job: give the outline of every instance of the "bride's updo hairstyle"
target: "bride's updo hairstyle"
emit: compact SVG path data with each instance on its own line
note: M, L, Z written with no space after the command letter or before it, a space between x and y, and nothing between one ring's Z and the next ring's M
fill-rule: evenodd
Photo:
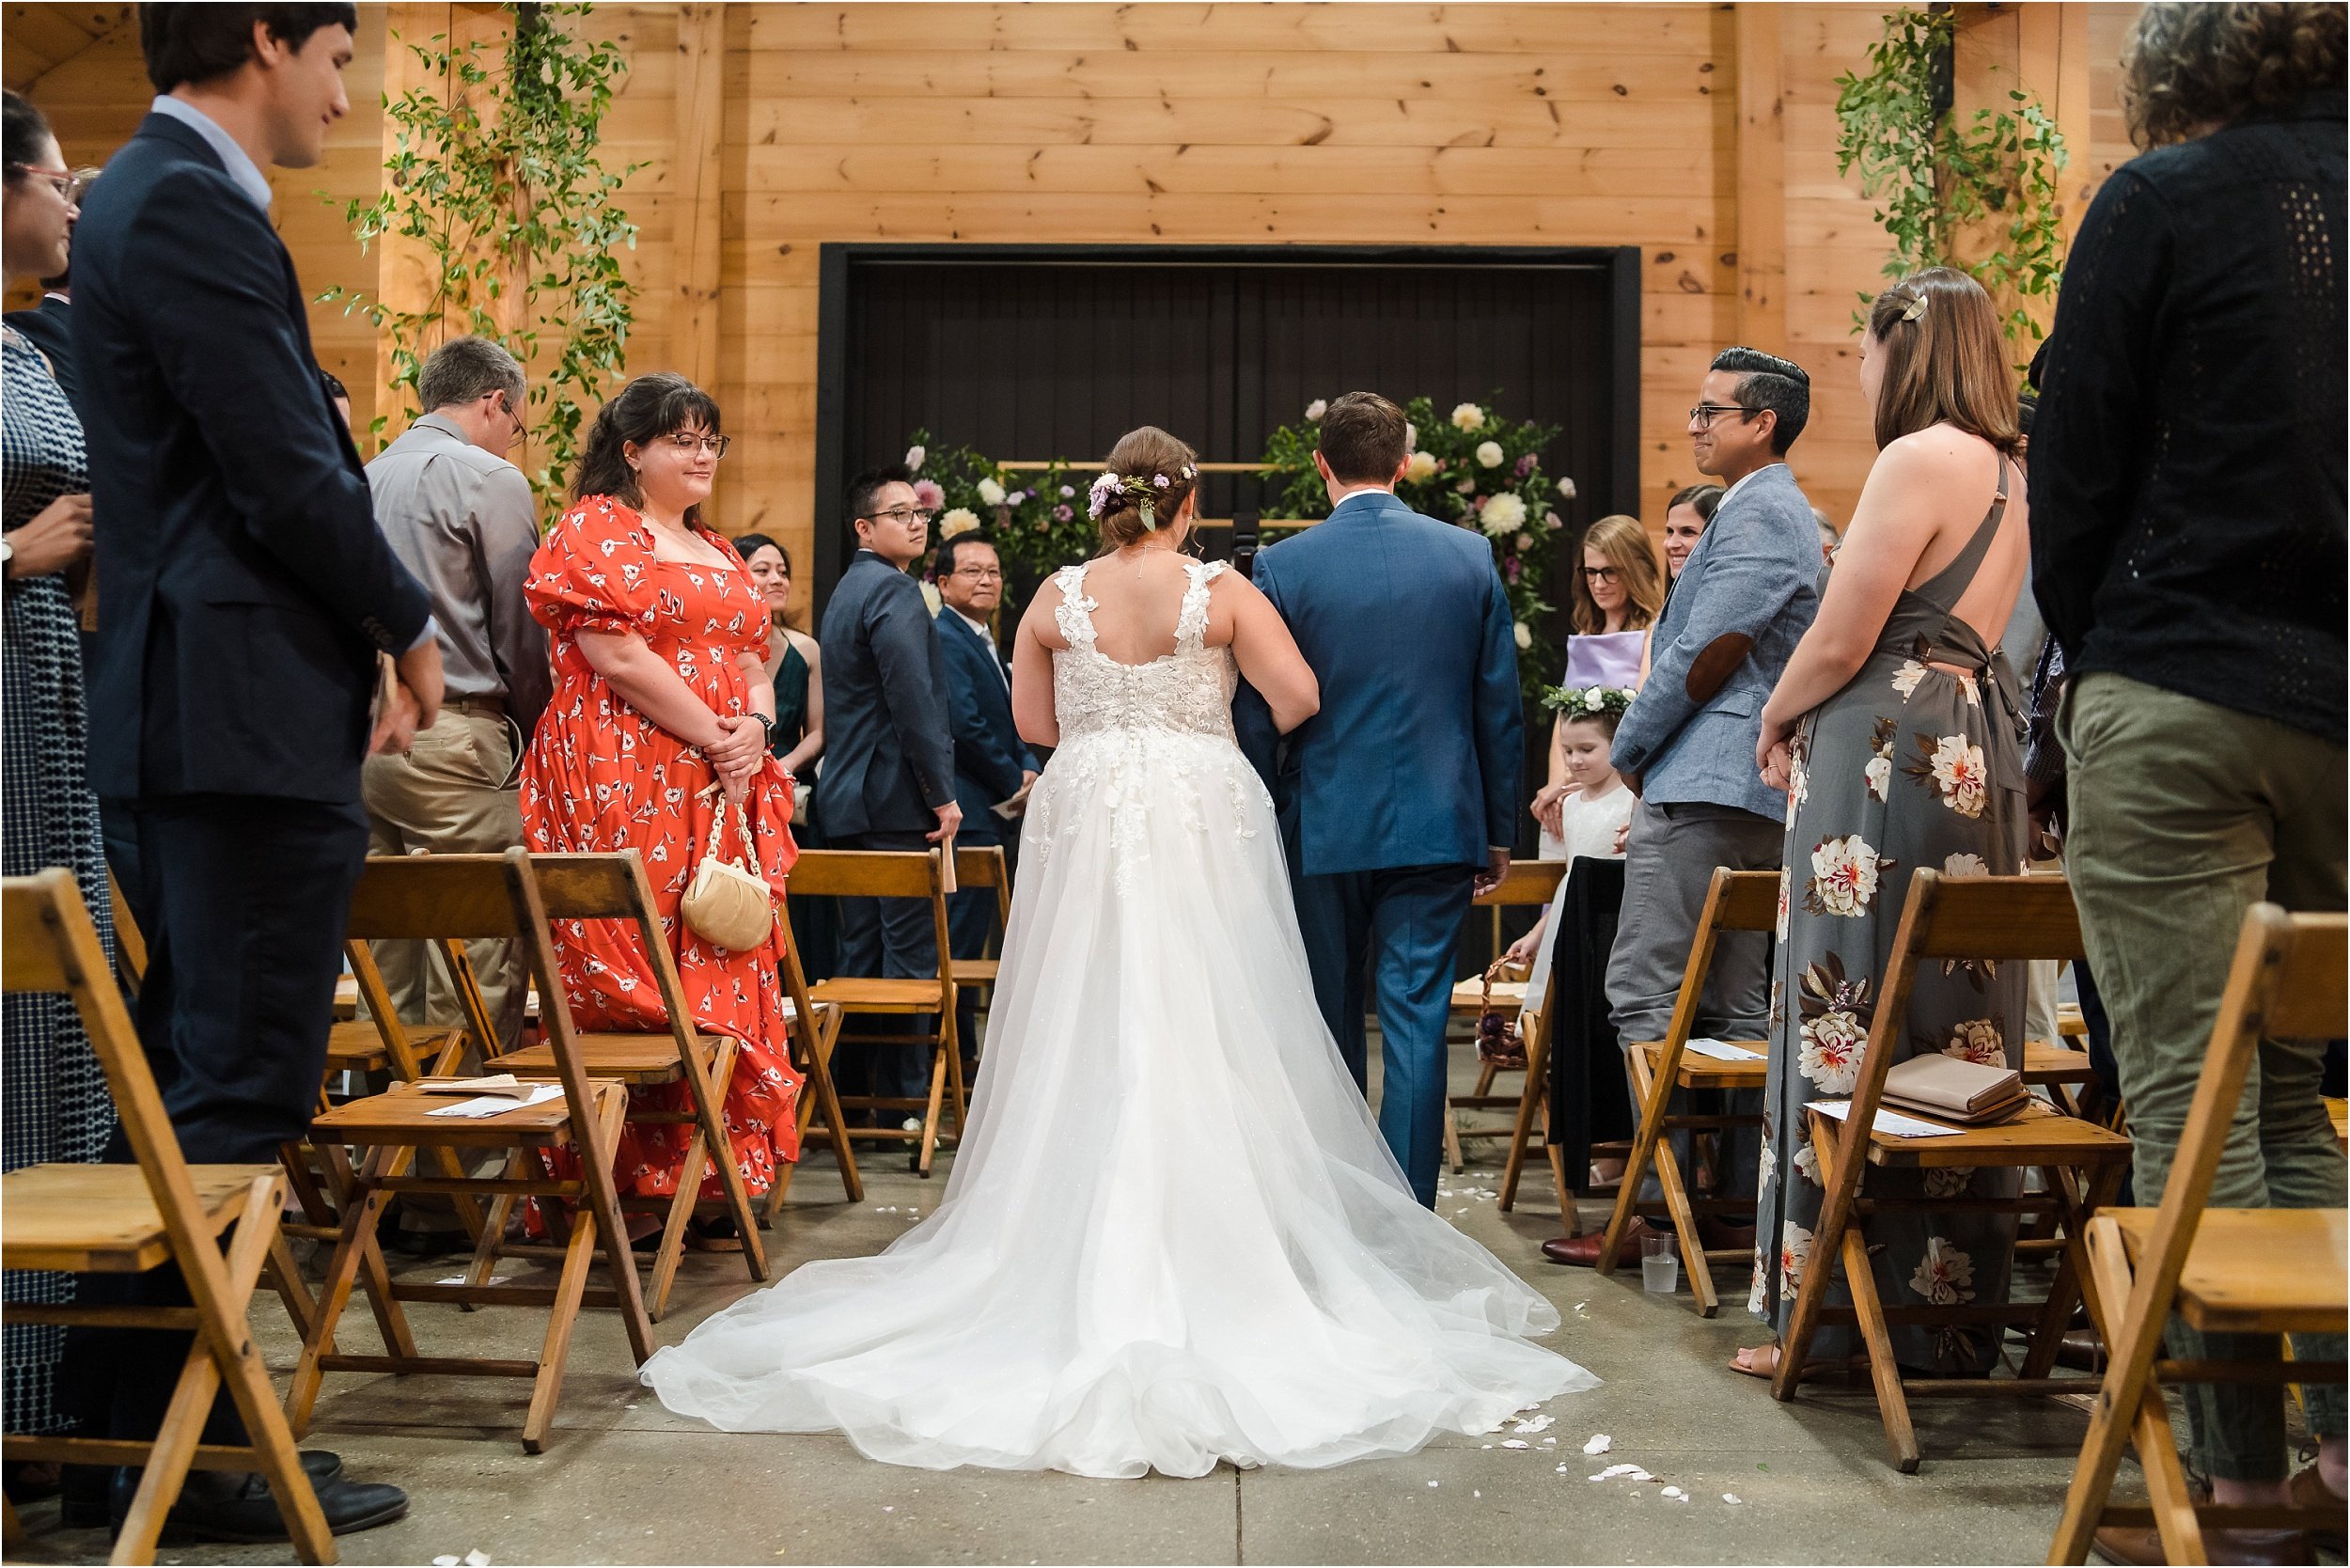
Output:
M1198 484L1197 455L1192 447L1158 427L1146 426L1128 432L1116 444L1089 490L1089 506L1105 552L1123 548L1168 527Z

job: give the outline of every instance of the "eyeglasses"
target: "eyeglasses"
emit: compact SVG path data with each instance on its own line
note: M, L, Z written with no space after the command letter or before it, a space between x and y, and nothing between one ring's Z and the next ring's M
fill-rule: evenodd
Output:
M665 437L668 445L682 453L690 453L697 449L710 454L714 459L723 458L730 444L730 438L723 435L698 435L690 431L681 431Z
M1708 403L1700 403L1688 410L1688 421L1701 431L1707 430L1719 416L1730 414L1738 414L1744 421L1761 411L1739 405L1723 405Z
M89 181L89 176L71 170L48 168L21 163L11 163L7 167L12 172L34 176L50 183L59 196L69 203L77 205Z
M969 567L960 568L948 573L950 577L966 578L976 581L1001 580L1004 574L1000 567Z
M1589 583L1614 583L1620 580L1621 573L1618 569L1612 566L1599 568L1586 567L1581 570L1585 578Z
M903 525L927 525L936 514L933 510L916 508L900 508L867 515L864 521L887 522Z

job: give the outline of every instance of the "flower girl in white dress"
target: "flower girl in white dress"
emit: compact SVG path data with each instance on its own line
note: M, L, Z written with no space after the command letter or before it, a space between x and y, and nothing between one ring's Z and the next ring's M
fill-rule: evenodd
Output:
M1294 916L1270 797L1232 740L1229 706L1238 672L1248 676L1286 731L1316 712L1319 688L1277 614L1247 582L1180 554L1197 499L1193 452L1148 427L1122 439L1092 493L1106 554L1043 585L1024 619L1015 651L1014 710L1026 738L1057 748L1029 799L1015 897L971 1121L938 1210L877 1256L816 1262L713 1317L642 1369L665 1405L731 1431L841 1431L869 1457L909 1466L1056 1468L1090 1476L1203 1475L1218 1463L1314 1466L1411 1452L1440 1432L1484 1433L1512 1412L1597 1380L1526 1337L1556 1328L1557 1310L1488 1252L1416 1201L1320 1018Z

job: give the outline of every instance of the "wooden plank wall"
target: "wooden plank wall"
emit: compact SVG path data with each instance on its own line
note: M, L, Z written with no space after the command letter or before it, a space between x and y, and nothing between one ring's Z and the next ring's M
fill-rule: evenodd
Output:
M610 163L638 163L625 198L642 234L622 264L639 286L632 369L684 368L713 383L735 437L714 510L728 530L770 529L803 550L838 509L813 494L818 249L826 241L1636 243L1644 249L1642 494L1653 527L1670 491L1693 479L1682 417L1714 349L1745 337L1806 364L1818 396L1795 464L1813 500L1842 522L1872 456L1856 388L1851 310L1876 279L1885 246L1853 181L1835 173L1834 77L1859 65L1882 21L1875 8L1832 5L839 4L602 5L584 24L622 41L631 63L605 130ZM363 256L326 200L376 188L388 31L412 38L494 23L495 7L366 5L352 101L324 169L278 174L278 219L308 287L378 285L380 256ZM28 82L78 158L97 161L134 125L147 97L132 29L118 27ZM321 357L354 387L362 425L372 411L373 346L360 323L314 309ZM2113 50L2132 6L2066 6L2096 49ZM4 17L11 55L25 7Z

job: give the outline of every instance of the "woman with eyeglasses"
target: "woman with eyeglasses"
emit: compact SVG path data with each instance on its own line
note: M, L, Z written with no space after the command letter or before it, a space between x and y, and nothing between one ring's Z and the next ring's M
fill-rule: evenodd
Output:
M1601 676L1593 647L1576 648L1579 637L1652 630L1666 594L1653 546L1644 526L1634 517L1617 513L1595 521L1584 534L1578 571L1571 581L1570 619L1573 629L1562 683L1569 686L1599 684L1636 689L1639 676L1626 672ZM1530 808L1541 826L1541 858L1564 858L1563 801L1576 788L1569 776L1564 745L1564 720L1555 719L1549 742L1546 780ZM1643 639L1638 668L1645 670L1646 652Z
M109 950L114 940L98 806L84 778L87 721L77 618L68 574L91 552L92 517L82 428L41 352L12 326L0 328L6 395L0 401L0 495L6 529L0 562L5 580L5 874L15 878L57 866L69 868ZM50 1162L97 1161L113 1128L113 1106L100 1066L67 997L10 996L5 1002L6 1169ZM57 142L40 113L22 95L5 94L5 272L10 285L64 272L76 209ZM38 1435L59 1431L65 1423L51 1396L64 1329L9 1322L5 1331L5 1398L11 1432ZM59 1304L73 1299L70 1275L9 1272L5 1286L7 1302ZM10 1465L9 1491L22 1497L17 1466Z
M682 376L659 373L633 380L599 412L577 467L573 507L554 525L533 560L526 599L550 635L554 687L521 773L522 812L532 850L641 854L697 1029L741 1043L724 1106L733 1161L754 1196L771 1187L778 1162L796 1158L798 1074L789 1059L776 940L742 952L711 946L679 914L694 867L714 841L728 859L743 854L742 823L747 821L751 867L778 888L795 857L790 774L768 748L776 715L768 655L774 639L772 604L738 552L700 519L727 444L714 400ZM634 927L600 922L556 930L565 990L575 1025L588 1030L656 1031L668 1026L653 973ZM692 1125L627 1124L616 1168L622 1194L662 1199L675 1193ZM638 1092L662 1097L653 1109L690 1110L683 1084ZM701 1200L715 1203L723 1192L713 1168L701 1177ZM731 1223L723 1218L697 1228L706 1241L723 1238Z

